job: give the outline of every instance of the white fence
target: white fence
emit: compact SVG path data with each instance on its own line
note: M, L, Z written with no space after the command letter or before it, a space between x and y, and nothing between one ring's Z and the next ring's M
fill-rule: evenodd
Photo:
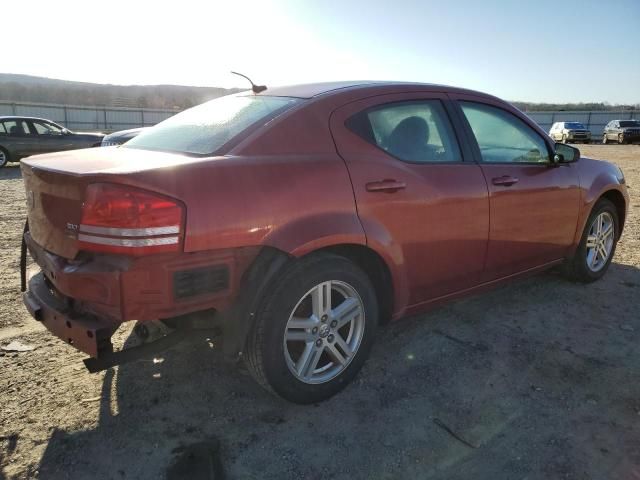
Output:
M151 126L175 114L179 110L167 110L109 107L96 107L0 101L0 116L10 115L39 117L49 119L70 129L83 131L96 130L108 132L144 126ZM640 111L533 111L525 113L547 132L555 121L577 121L583 123L591 132L594 139L599 138L602 134L604 126L610 121L616 119L640 119Z
M112 107L94 107L67 105L0 101L0 116L25 116L45 118L60 124L72 130L87 131L97 130L104 132L109 132L145 126L151 126L175 114L177 110L166 110Z

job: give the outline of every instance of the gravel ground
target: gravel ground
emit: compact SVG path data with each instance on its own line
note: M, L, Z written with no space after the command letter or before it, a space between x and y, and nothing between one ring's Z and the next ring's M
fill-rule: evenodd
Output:
M25 212L22 186L18 168L0 169L0 194L4 205L0 214L0 269L2 304L0 311L0 345L16 339L37 349L22 353L0 352L0 480L18 478L198 478L188 471L210 462L228 478L285 478L576 479L640 479L640 195L640 146L592 146L579 146L584 155L613 160L622 167L631 186L631 212L612 267L604 279L588 286L572 284L551 272L456 302L441 309L382 328L371 356L357 380L341 394L322 404L304 407L288 404L262 391L243 370L223 363L215 339L194 338L163 354L158 361L141 361L98 374L85 373L81 354L46 333L28 317L19 300L18 263L19 239Z

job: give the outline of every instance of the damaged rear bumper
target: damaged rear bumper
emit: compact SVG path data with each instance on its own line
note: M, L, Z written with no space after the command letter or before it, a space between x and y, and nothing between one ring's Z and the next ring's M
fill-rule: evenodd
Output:
M31 278L28 291L23 293L23 300L26 307L32 317L43 324L54 335L83 352L93 357L97 357L99 353L108 353L113 351L110 339L118 325L88 314L82 315L73 312L69 307L68 302L54 294L53 287L49 286L42 272Z

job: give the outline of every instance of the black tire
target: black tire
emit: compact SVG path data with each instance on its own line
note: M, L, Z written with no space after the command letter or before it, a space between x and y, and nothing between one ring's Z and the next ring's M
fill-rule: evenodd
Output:
M603 134L603 138L602 143L606 145L608 143L608 139L606 134Z
M291 402L302 404L316 403L327 399L339 392L355 377L368 356L374 339L378 321L378 306L373 285L365 273L351 261L343 257L325 253L311 255L296 262L288 268L278 282L260 303L253 326L248 336L244 356L248 368L254 378L265 388ZM329 280L344 282L353 287L361 299L364 311L364 331L360 343L351 360L337 376L323 383L310 384L301 380L292 373L286 359L284 337L289 318L299 301L314 287Z
M618 215L615 205L607 199L601 198L595 204L587 221L578 247L572 259L567 260L564 270L565 275L572 280L584 283L589 283L600 279L607 271L614 256L620 232L620 227ZM607 260L603 267L597 271L591 270L587 265L587 238L591 227L597 216L604 212L608 212L613 219L614 236L611 251Z
M619 134L618 137L618 144L622 144L621 145L625 143L624 138L622 134Z
M8 153L4 148L0 147L0 168L5 167L10 160L10 157Z

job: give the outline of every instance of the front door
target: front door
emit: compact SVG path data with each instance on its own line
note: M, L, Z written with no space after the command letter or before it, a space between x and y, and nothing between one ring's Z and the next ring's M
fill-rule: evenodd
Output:
M526 270L565 257L574 240L579 210L580 193L576 165L572 164L555 165L550 161L553 154L553 144L524 118L484 99L475 99L471 96L460 95L457 102L462 118L466 120L470 137L475 140L476 154L487 181L490 194L490 235L486 266L483 279L488 281Z
M403 302L410 306L475 285L479 282L484 264L488 238L489 218L488 191L481 169L472 159L468 147L460 143L452 125L447 97L443 94L427 93L381 95L354 102L340 108L332 114L330 125L339 154L345 159L354 189L358 212L369 244L388 254L392 263L400 269L404 285L394 285L404 297Z

